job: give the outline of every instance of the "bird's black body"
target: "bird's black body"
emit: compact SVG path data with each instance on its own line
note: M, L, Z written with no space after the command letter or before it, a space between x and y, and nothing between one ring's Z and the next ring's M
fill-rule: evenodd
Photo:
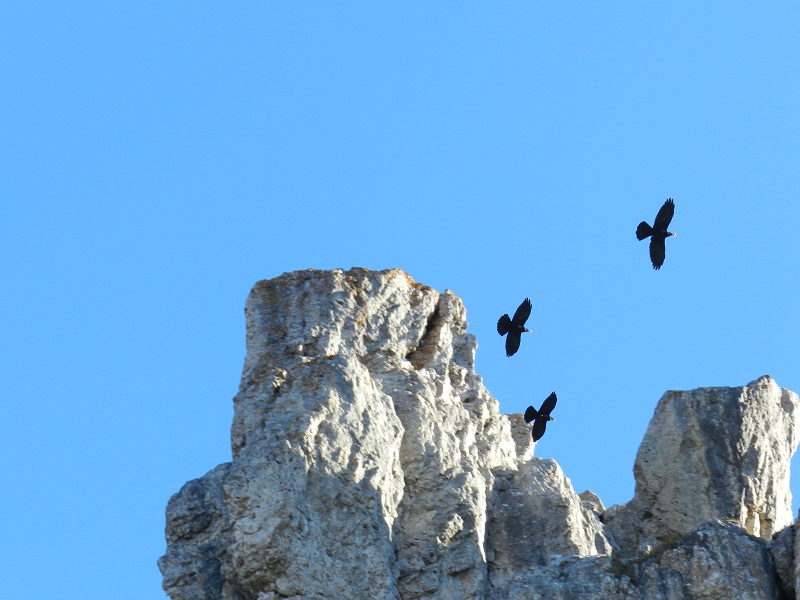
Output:
M533 421L533 425L531 433L534 441L538 441L543 436L545 432L547 422L554 419L550 415L557 402L557 396L553 391L543 403L538 411L533 406L529 406L524 413L524 419L527 424Z
M665 259L665 238L676 235L668 231L667 229L673 217L674 211L674 202L670 197L662 206L659 210L655 219L652 228L647 222L643 221L639 224L636 230L637 239L641 241L647 237L651 237L649 251L652 264L655 270L659 270L663 264Z
M502 315L498 321L497 326L497 330L500 335L507 335L505 343L506 355L509 357L516 353L519 348L521 340L521 334L524 332L532 332L523 326L530 315L532 308L531 302L527 297L516 310L513 319L506 314Z

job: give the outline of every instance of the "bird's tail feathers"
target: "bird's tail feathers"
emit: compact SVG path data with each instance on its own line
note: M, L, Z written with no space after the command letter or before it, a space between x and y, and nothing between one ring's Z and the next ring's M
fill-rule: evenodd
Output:
M512 323L511 319L508 314L504 314L498 321L497 326L497 330L500 335L505 335L510 330Z
M637 226L636 232L636 236L638 240L642 240L648 237L652 234L652 228L647 222L643 221Z

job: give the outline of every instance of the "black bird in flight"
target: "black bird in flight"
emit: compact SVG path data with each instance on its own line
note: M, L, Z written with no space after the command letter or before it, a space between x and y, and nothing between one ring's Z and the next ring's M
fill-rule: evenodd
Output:
M545 432L547 422L555 419L549 415L556 405L557 399L556 393L552 392L543 403L538 412L533 406L529 406L524 413L524 419L527 424L533 421L532 434L533 441L537 441L543 436Z
M524 325L530 315L532 307L531 301L526 297L516 310L513 319L509 318L508 314L503 314L498 321L497 326L497 330L500 335L507 335L505 343L506 355L509 357L515 354L519 348L521 340L521 333L526 332L531 332L531 330L525 328Z
M674 211L674 202L670 197L662 206L659 210L655 219L653 227L644 221L639 224L636 230L637 239L641 241L647 237L651 237L649 250L651 261L655 270L659 270L663 264L665 259L665 241L666 237L674 236L677 234L666 231L673 217Z

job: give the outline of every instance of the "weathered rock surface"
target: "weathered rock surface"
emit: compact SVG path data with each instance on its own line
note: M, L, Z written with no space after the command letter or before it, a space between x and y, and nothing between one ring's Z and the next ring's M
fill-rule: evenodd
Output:
M705 388L691 392L668 392L659 404L635 463L636 495L629 503L606 510L598 497L587 491L578 496L554 460L532 459L534 444L520 415L504 416L474 371L475 338L466 331L465 309L457 297L418 284L401 271L351 270L293 272L255 285L246 303L247 351L231 433L233 460L188 483L170 500L167 510L167 552L159 561L164 588L173 600L265 600L319 598L415 599L420 598L561 598L568 599L789 598L800 582L794 528L779 531L791 523L788 477L789 461L797 445L798 398L766 377L743 388Z
M792 523L791 496L789 489L790 462L798 444L800 405L797 394L780 388L771 377L764 376L742 388L701 388L688 392L668 391L659 402L639 450L634 467L636 486L634 498L606 520L619 546L629 554L640 554L657 545L661 539L689 533L701 522L716 518L730 520L744 527L748 533L766 539Z
M771 555L764 542L747 534L743 529L731 523L710 521L700 525L696 531L683 537L663 542L647 555L632 560L609 556L590 558L569 557L554 561L545 567L513 577L494 597L512 600L675 600L698 599L763 600L779 598Z
M222 567L230 534L231 525L223 496L223 483L230 470L230 462L217 467L202 478L190 481L168 503L166 533L169 554L158 562L163 575L163 587L174 600L191 600L195 598L220 598L223 582Z
M796 582L794 558L795 554L795 526L793 525L786 528L774 535L768 546L772 555L773 562L775 566L779 587L783 595L784 600L793 600L796 596L795 586Z
M201 518L220 534L214 556L192 549L205 540L168 533L169 548L161 563L166 590L175 598L254 598L259 593L274 593L279 597L330 598L365 598L478 597L486 587L485 530L488 498L493 486L492 468L513 467L518 457L509 422L474 372L475 339L467 330L462 302L449 292L442 294L414 282L402 271L374 272L356 269L346 272L303 271L256 284L246 303L247 353L232 426L233 460L222 483L223 509L211 504ZM199 493L213 484L209 481L190 483L170 503L170 515L191 504L196 515ZM219 572L213 586L188 586L182 573L193 558L192 570Z
M611 548L603 532L603 525L591 510L587 509L554 459L535 459L531 461L520 461L516 470L504 468L495 470L495 491L490 508L489 534L488 538L490 579L493 589L502 589L515 574L546 565L556 556L590 556L610 554Z

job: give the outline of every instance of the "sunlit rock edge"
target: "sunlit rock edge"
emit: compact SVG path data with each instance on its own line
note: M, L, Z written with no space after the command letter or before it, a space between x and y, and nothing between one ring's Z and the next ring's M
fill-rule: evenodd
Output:
M590 490L578 495L556 461L533 458L534 446L521 415L504 415L474 370L476 339L467 332L466 312L460 298L419 284L401 270L356 270L300 271L256 283L246 302L246 356L231 431L233 460L184 485L167 505L167 551L159 561L165 590L172 599L269 600L283 598L604 598L615 599L742 598L794 598L799 579L789 486L789 465L798 443L798 396L764 376L742 387L668 391L658 403L634 463L636 491L630 502L608 508Z

